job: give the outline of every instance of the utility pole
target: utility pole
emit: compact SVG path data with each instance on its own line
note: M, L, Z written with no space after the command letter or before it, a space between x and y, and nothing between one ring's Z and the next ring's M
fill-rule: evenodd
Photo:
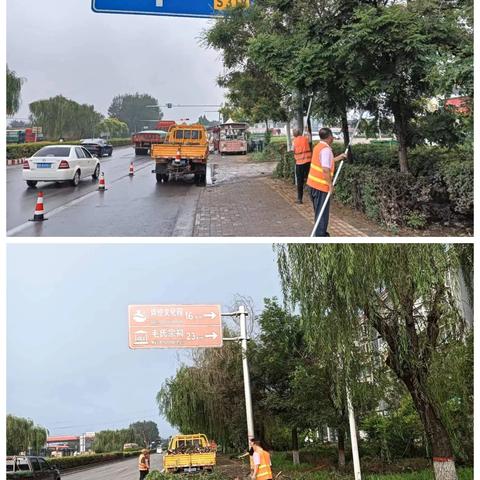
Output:
M240 317L240 325L241 337L243 374L244 380L245 400L246 406L247 428L248 439L254 438L254 430L253 413L251 396L250 381L247 354L247 338L246 317L245 308L243 305L239 307Z
M249 371L247 353L247 344L248 340L247 335L246 318L247 314L244 306L240 305L238 311L239 312L227 313L222 313L222 316L239 316L240 322L240 337L228 338L223 338L224 341L240 341L241 345L244 388L246 413L247 425L247 432L248 440L254 437L254 427L252 403Z

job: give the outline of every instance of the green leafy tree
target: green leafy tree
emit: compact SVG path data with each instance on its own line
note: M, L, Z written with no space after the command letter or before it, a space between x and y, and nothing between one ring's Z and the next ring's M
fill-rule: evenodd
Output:
M163 113L161 109L158 105L158 100L147 94L134 93L136 94L125 94L114 97L108 111L109 116L117 119L127 124L130 132L132 133L142 129L145 123L152 123L163 118Z
M6 445L7 455L15 455L21 452L32 453L36 455L40 453L41 448L45 445L48 432L45 428L35 424L32 420L7 414L6 423Z
M123 138L128 137L129 133L129 129L127 124L115 118L106 118L101 121L97 127L98 134L107 133L108 137L113 138Z
M367 343L376 334L384 341L386 364L407 389L424 428L431 449L436 479L451 480L456 478L452 440L443 418L442 409L432 388L432 380L435 375L435 357L441 354L445 342L462 341L465 335L465 328L453 293L458 286L455 282L455 276L459 269L470 271L473 260L473 250L470 245L380 245L308 245L292 244L278 246L278 259L284 293L291 302L298 305L305 323L327 354L342 361L348 385L359 382L359 372L355 373L355 346L363 337ZM439 461L446 458L450 461Z
M153 441L158 439L159 435L158 427L156 423L152 421L139 421L134 423L130 424L129 429L133 430L138 441L136 442L140 445L143 445L148 448Z
M25 80L17 75L16 72L9 69L7 64L6 71L6 111L7 115L14 115L18 111L20 107L21 97L21 91L22 85Z
M85 104L81 105L74 101L60 95L44 100L40 100L33 102L29 105L31 113L31 120L32 124L42 127L45 137L51 139L56 139L60 138L77 140L78 139L88 137L94 137L98 130L98 125L102 119L102 115L94 110L94 106Z
M112 430L104 430L96 433L94 442L92 448L96 453L106 453L123 451L123 447L125 443L136 443L136 435L134 430L130 428L126 429Z
M412 122L415 117L422 114L422 99L431 97L439 93L449 93L439 78L435 78L433 73L455 59L458 42L466 41L465 29L460 26L459 12L449 13L442 8L441 2L433 0L417 0L411 2L378 6L366 5L356 9L352 21L343 27L341 39L335 44L335 53L349 72L350 81L361 96L365 98L364 104L371 108L380 108L394 115L395 130L399 145L399 159L400 171L408 172L407 148L412 145Z
M185 434L202 432L214 439L225 448L238 450L245 447L246 429L245 410L240 346L236 343L227 342L222 349L208 349L197 351L194 355L192 366L182 365L173 377L165 381L157 395L157 401L160 412L171 424ZM228 330L224 332L226 336L234 336Z

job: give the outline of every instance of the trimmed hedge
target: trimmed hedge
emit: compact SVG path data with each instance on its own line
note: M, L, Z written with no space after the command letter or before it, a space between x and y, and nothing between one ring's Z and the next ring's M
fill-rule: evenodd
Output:
M36 142L20 144L7 144L6 151L7 159L28 158L41 148L48 145L74 144L75 145L80 144L80 140L75 141L55 142L41 141L43 142ZM109 142L114 146L120 146L131 145L131 138L122 138L120 139L110 139Z
M60 470L64 470L86 465L98 463L102 463L121 459L139 455L141 450L136 451L124 452L116 452L97 454L87 454L75 456L59 457L50 457L46 459L49 464L57 466Z
M353 146L353 161L344 164L340 180L335 187L335 200L365 213L372 220L392 228L403 227L422 229L430 224L457 225L468 227L473 226L473 149L469 146L459 146L454 149L421 146L409 151L409 173L400 173L398 165L397 149L394 145L370 144L362 144ZM275 174L279 177L294 179L294 162L293 155L286 151L286 145L275 144L277 158L279 162ZM332 146L336 155L343 151L343 145L337 143Z

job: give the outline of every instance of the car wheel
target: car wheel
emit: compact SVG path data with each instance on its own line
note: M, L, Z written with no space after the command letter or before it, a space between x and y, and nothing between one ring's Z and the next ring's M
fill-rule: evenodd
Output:
M73 179L71 181L71 185L77 187L80 181L80 174L81 174L80 170L77 170L74 175Z
M110 152L108 154L109 157L111 157L113 152L113 150L110 150Z
M93 174L92 173L92 177L94 180L98 179L98 178L100 174L100 164L97 164L97 165Z
M37 181L29 180L26 181L26 182L28 186L29 187L33 188L37 185Z

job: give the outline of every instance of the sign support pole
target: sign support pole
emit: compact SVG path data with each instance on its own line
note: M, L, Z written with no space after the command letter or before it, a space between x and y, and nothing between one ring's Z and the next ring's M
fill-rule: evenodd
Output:
M246 406L247 428L248 439L254 438L254 429L253 414L251 394L250 383L250 379L247 355L247 340L246 317L245 309L244 305L239 307L240 317L240 321L242 354L243 375L244 379L245 401Z
M248 340L247 335L246 318L247 314L243 305L239 307L239 311L234 313L222 314L222 316L240 316L240 337L230 338L224 338L223 340L241 341L244 388L247 425L247 432L248 440L254 437L254 426L252 402L249 370L247 354L247 342Z

